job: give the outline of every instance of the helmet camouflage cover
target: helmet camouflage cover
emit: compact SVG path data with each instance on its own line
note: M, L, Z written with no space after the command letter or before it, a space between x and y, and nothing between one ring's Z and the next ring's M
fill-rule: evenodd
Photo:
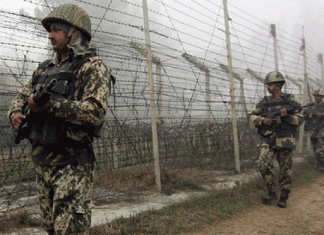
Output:
M268 73L265 78L264 83L265 84L273 83L276 82L280 82L285 83L285 80L283 76L280 72L273 71L269 73Z
M324 92L323 89L318 89L313 92L314 97L316 95L320 96L324 96Z
M82 8L76 5L72 4L64 4L57 7L45 17L42 21L43 26L44 26L47 31L50 31L50 26L52 22L60 22L67 23L81 30L85 36L89 41L91 38L91 23L90 18L87 12Z

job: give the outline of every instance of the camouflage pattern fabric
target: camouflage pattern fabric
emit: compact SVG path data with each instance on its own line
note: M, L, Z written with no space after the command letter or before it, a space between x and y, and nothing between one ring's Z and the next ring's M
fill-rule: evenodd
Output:
M60 45L60 50L56 50L54 44L58 44L54 37L49 39L53 42L53 49L56 53L54 60L46 60L38 66L28 84L24 86L14 99L8 113L9 120L16 113L24 113L22 109L35 88L42 83L45 85L50 83L49 78L58 75L57 84L61 79L66 84L73 84L65 87L70 89L60 89L66 96L58 92L60 96L50 96L51 105L44 110L34 113L33 120L39 119L39 115L45 114L44 121L49 138L43 138L47 140L54 135L51 142L41 141L35 127L34 122L28 137L32 145L32 158L36 166L37 179L41 208L44 218L45 227L49 234L88 234L91 222L91 199L93 191L93 173L95 159L92 144L94 132L102 126L108 107L108 98L110 93L111 79L111 70L94 54L94 49L89 46L91 35L91 23L89 15L81 8L72 4L64 4L54 9L42 22L44 27L50 31L52 22L66 23L73 26L65 35L69 40L66 45ZM72 65L82 58L82 63L78 64L78 68ZM60 130L59 134L55 134L56 130ZM70 79L66 74L70 73Z
M317 169L324 171L324 116L318 116L317 113L320 113L324 115L324 102L322 101L318 103L316 102L314 106L310 106L307 110L305 116L305 130L310 134L311 140L312 145L315 156L317 160Z
M80 234L85 235L89 233L91 222L91 210L93 187L94 166L74 166L68 165L60 168L50 167L46 167L36 166L36 170L40 205L41 211L43 215L43 221L45 228L49 234L54 234L58 235L63 234Z
M46 30L49 31L51 23L54 21L59 22L64 22L74 26L78 28L85 33L87 38L91 40L91 21L89 16L87 12L82 8L76 5L72 4L63 4L57 7L45 17L42 21L42 23Z
M300 112L281 119L281 123L275 123L276 127L267 138L260 137L258 164L258 168L267 187L269 193L274 193L278 191L285 192L287 198L291 189L292 179L292 160L293 156L292 151L296 145L297 127L303 123L303 116ZM279 110L282 108L280 103L288 102L288 103L296 106L300 105L297 100L293 95L286 94L282 94L281 99L275 100L273 96L265 96L255 107L251 112L250 123L256 126L263 126L262 122L265 116L265 111L269 111L269 108L265 109L267 103L277 104L274 102L278 102L278 107L274 106L268 107ZM278 160L279 168L278 182L277 183L274 170L274 160Z
M54 114L55 117L62 118L66 121L70 122L73 124L98 126L102 124L108 107L108 97L110 93L110 78L111 70L100 60L95 56L91 61L84 64L80 69L77 76L81 87L84 85L83 95L80 100L73 101L67 100L56 101L52 103L52 106L49 112ZM24 103L32 92L32 78L28 84L21 89L17 96L12 102L12 104L8 112L8 118L14 112L21 112ZM34 72L33 77L40 75L46 72L46 67L41 66ZM71 133L72 137L78 140L78 134ZM52 63L58 66L58 61L54 59ZM64 62L68 64L68 61Z
M78 89L75 95L76 100L68 100L66 99L53 101L48 114L53 117L61 119L68 123L69 123L81 126L92 126L97 127L103 124L106 111L108 107L108 97L110 93L110 69L100 60L96 57L92 57L89 62L84 63L81 68L80 68L76 77L78 81L79 85L82 89ZM54 166L68 163L67 159L72 159L77 153L69 146L62 148L61 152L57 152L57 146L48 146L45 150L41 145L34 148L32 153L33 159L36 165L47 165ZM34 72L33 77L29 82L27 86L23 87L16 97L12 102L12 105L8 112L9 117L13 112L21 112L23 106L33 89L33 78L37 75L42 75L48 72L49 65L47 61L48 66L40 65L38 69ZM80 141L89 134L83 129L67 128L65 135L69 138L75 141ZM61 63L60 67L66 64L71 63L69 59ZM57 66L57 61L54 59L51 63ZM44 159L48 160L44 164Z
M320 137L324 137L324 116L320 117L319 117L315 114L320 113L324 114L324 102L322 101L319 103L315 103L315 105L311 106L306 110L305 119L305 130L310 133L310 134L313 138Z
M311 138L311 142L313 147L314 152L317 162L317 169L324 172L324 137L317 137L315 138Z
M292 154L292 150L288 149L284 149L276 150L270 148L268 144L264 144L259 147L260 152L258 160L258 168L269 191L270 192L275 192L279 189L280 190L285 190L290 191L292 182L292 159L293 155ZM275 176L274 171L274 160L277 160L279 165L279 185L277 185Z
M91 222L91 199L93 188L93 169L95 160L91 143L83 148L69 146L63 146L58 144L60 148L55 148L55 146L43 145L34 146L31 155L36 166L37 178L40 200L41 210L44 217L44 225L49 234L89 234L89 230ZM75 78L78 85L75 94L75 99L62 99L52 101L48 114L53 117L61 119L66 123L71 123L71 129L69 126L65 129L67 137L73 141L77 142L89 136L89 132L82 127L86 126L99 127L103 124L108 106L108 97L110 93L111 79L110 81L111 70L97 57L91 57L88 62L84 63L78 71ZM57 58L51 61L45 61L37 68L28 84L24 86L13 101L8 113L9 119L13 113L21 113L24 105L33 90L33 79L38 75L43 75L47 73L49 64L55 64L51 67L63 67L72 61L71 56L59 64ZM80 128L72 128L72 125L80 126Z
M285 148L294 149L296 143L297 127L301 125L304 121L302 113L298 113L289 116L283 119L281 124L277 125L274 132L267 138L262 138L262 143L269 144L271 148L282 149L287 149ZM300 105L294 95L283 94L280 100L275 100L273 96L265 96L254 108L251 112L250 123L256 126L262 126L262 121L265 117L263 108L267 103L284 102L288 101L293 105ZM274 108L280 109L280 107L276 107Z

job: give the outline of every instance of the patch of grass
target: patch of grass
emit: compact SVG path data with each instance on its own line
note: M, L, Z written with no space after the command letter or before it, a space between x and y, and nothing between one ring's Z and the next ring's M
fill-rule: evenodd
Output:
M254 181L246 184L238 185L232 189L227 190L213 191L203 196L197 197L190 200L167 207L160 210L144 212L128 219L124 218L117 219L106 225L98 226L91 229L90 235L112 234L116 235L129 234L174 234L185 233L190 230L203 228L205 226L219 221L256 205L261 204L263 195L266 191L264 184L260 181ZM315 179L323 174L314 170L310 163L306 162L298 165L294 167L293 181L295 186L306 184Z
M177 170L179 171L163 171L161 175L162 193L166 194L167 195L171 195L175 193L180 190L182 191L187 190L203 191L204 189L202 185L202 181L201 181L196 177L192 176L200 174L194 171L188 172L183 170L181 171Z
M319 171L313 169L309 169L309 170L305 172L302 174L300 174L293 176L293 182L294 186L303 185L309 183L313 181L317 178L324 175L323 174L323 173Z
M32 214L26 210L20 210L10 215L10 219L1 219L0 233L1 232L6 232L10 231L14 229L19 229L33 227L37 227L41 226L41 223L38 217L37 219L34 214Z
M96 176L95 182L96 186L107 185L116 185L120 189L124 189L126 190L131 189L139 191L155 190L156 184L155 178L154 169L152 165L148 165L146 166L134 166L126 168L116 170L112 171L107 171ZM162 194L171 195L175 193L180 190L204 190L202 185L202 181L198 177L201 173L194 170L188 170L184 169L180 170L162 170L161 175Z
M295 165L293 168L293 177L292 182L293 180L293 186L296 186L306 184L310 182L323 175L324 174L320 172L316 170L315 171L315 167L317 162L315 157L311 155L308 155L305 161Z
M228 217L249 207L259 204L260 198L262 194L261 185L257 182L250 183L238 186L231 190L214 191L204 196L197 197L185 202L175 204L158 211L151 211L142 213L129 219L118 219L107 225L92 228L91 234L176 234L181 232L185 232L197 227L202 227ZM110 233L104 233L108 231Z
M124 218L117 219L108 224L91 228L91 235L102 235L110 234L114 235L133 234L174 234L185 233L194 229L200 229L207 225L214 223L227 218L246 209L257 205L261 203L262 197L266 191L264 184L257 180L246 184L238 184L232 189L210 191L203 196L193 198L189 200L166 207L160 210L154 210L141 213L128 219ZM180 190L193 190L191 191L203 190L201 172L190 170L177 170L175 171L163 171L161 178L164 193L171 194ZM26 210L22 210L6 218L0 219L0 232L7 232L16 229L31 227L39 227L41 224L39 220ZM315 170L311 159L308 161L294 165L293 172L293 187L311 182L323 174ZM152 174L144 174L151 169L145 169L141 168L138 172L137 177L132 177L132 182L137 184L137 187L142 184L145 189L153 187L155 180ZM125 170L121 176L125 176L127 172Z

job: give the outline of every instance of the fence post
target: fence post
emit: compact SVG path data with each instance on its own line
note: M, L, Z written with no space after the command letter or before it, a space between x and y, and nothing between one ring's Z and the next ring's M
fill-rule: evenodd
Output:
M240 173L240 164L239 145L238 138L237 121L237 117L235 105L235 99L234 94L235 96L235 88L233 75L232 68L232 63L231 48L230 37L228 20L227 1L228 0L223 0L224 15L226 31L227 48L228 60L229 77L230 83L230 94L231 98L232 116L233 135L234 145L235 169L236 173Z
M303 53L304 74L303 90L303 94L302 105L306 105L307 101L307 95L308 91L307 87L308 83L307 64L306 51L306 45L304 35L304 31L303 34L301 50ZM303 149L304 131L304 122L299 128L299 136L297 148L297 152L299 153L303 153Z
M273 37L274 54L275 70L277 72L279 72L278 54L278 52L277 38L276 31L276 26L275 24L271 24L271 28L270 32ZM285 93L287 89L287 85L284 86L285 91Z
M276 29L276 25L275 24L271 24L271 30L270 32L273 37L274 54L275 64L275 71L277 72L279 71L278 60L277 45Z
M145 37L147 52L146 56L147 58L147 73L148 71L147 77L149 86L150 100L150 106L152 127L153 147L153 152L155 167L156 180L156 184L158 191L161 191L161 183L160 170L159 157L158 138L157 133L156 112L154 94L153 74L152 69L152 59L151 46L149 30L148 12L147 1L143 0L143 5L144 25Z
M322 89L324 86L324 74L323 59L323 54L321 53L319 53L317 57L319 64L320 62L321 68L321 79Z

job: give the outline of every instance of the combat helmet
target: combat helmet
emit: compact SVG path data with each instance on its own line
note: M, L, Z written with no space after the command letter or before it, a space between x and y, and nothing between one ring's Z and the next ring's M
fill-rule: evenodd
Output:
M276 82L281 82L283 85L285 82L285 80L283 76L280 72L273 71L269 73L268 73L265 78L264 83L265 84L273 83Z
M320 96L324 96L324 92L323 89L318 89L313 92L314 97L316 95Z
M47 31L50 31L50 26L53 21L67 23L79 29L85 36L88 40L91 40L91 23L90 18L87 12L82 8L76 5L72 4L64 4L57 7L45 17L42 21L43 26L44 26Z

